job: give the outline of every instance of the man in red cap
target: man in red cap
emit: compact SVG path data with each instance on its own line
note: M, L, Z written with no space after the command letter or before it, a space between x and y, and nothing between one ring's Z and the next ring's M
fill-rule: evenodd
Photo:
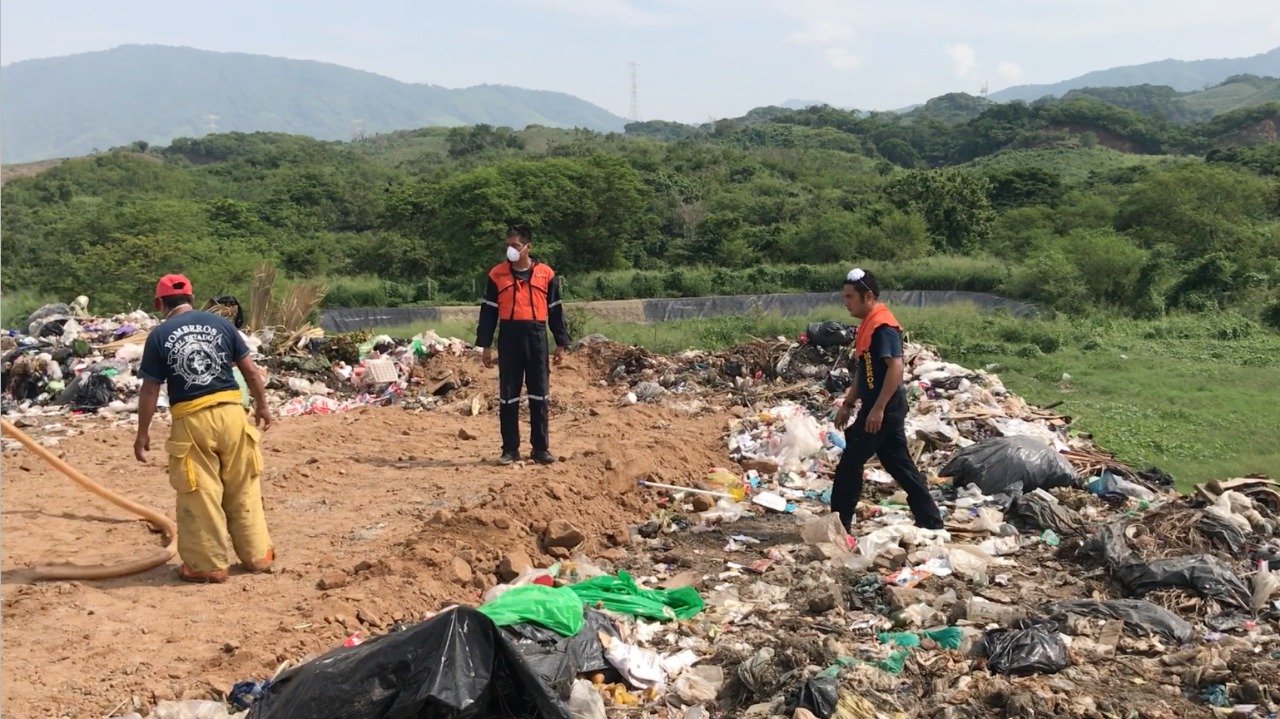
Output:
M177 493L178 552L181 559L180 579L197 582L225 582L228 576L227 532L238 557L250 572L266 571L274 557L261 495L260 476L262 465L259 429L247 421L233 367L238 367L254 397L256 422L265 431L272 423L262 381L241 335L226 318L193 308L194 292L186 276L170 274L160 278L155 291L155 309L165 312L165 320L148 335L138 373L144 381L139 403L139 423L135 446L135 458L144 463L150 446L149 430L162 384L167 386L173 424L167 444L170 482Z

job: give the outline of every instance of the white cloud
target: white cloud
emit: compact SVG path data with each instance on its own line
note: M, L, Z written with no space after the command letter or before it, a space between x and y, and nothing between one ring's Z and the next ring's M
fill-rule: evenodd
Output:
M1011 83L1015 83L1023 77L1023 69L1015 63L1005 61L999 64L996 69L997 75L1006 82Z
M830 47L825 50L824 55L827 61L833 68L841 70L851 70L859 68L862 63L861 59L843 47Z
M854 70L862 65L861 59L849 49L855 35L851 23L831 19L827 17L816 17L807 21L802 29L791 32L787 37L787 42L791 44L816 48L822 50L822 56L830 67L839 70Z
M951 60L954 73L958 78L967 78L977 66L976 53L973 47L964 43L956 43L947 47L946 51Z
M829 21L810 22L805 29L791 33L788 37L788 42L793 44L823 47L837 46L853 40L853 31L849 26Z

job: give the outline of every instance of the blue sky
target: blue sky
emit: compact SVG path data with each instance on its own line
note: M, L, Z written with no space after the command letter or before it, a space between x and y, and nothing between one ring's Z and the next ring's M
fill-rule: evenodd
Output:
M976 93L985 81L993 92L1012 84L1059 81L1095 69L1169 58L1188 59L1253 55L1280 45L1280 4L1275 0L1073 0L469 0L465 2L242 0L5 0L0 7L0 63L63 55L135 43L168 44L332 62L405 80L454 87L493 83L569 92L623 116L629 109L628 60L639 64L639 104L642 118L688 121L739 115L751 108L797 98L865 109L897 109L952 90Z

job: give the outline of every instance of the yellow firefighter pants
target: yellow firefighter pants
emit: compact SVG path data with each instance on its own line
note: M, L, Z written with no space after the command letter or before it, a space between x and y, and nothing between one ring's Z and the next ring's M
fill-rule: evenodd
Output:
M167 446L170 481L177 494L178 553L184 564L196 572L220 571L228 567L227 535L229 531L236 555L245 565L264 559L272 549L261 493L260 477L262 466L260 431L248 421L237 391L234 403L222 403L203 407L187 414L175 406L173 426Z

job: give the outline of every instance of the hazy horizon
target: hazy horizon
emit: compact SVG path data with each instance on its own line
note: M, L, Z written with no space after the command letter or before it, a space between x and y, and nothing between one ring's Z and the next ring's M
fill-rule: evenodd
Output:
M359 9L331 0L266 4L229 0L215 8L148 0L107 4L78 0L7 0L0 8L0 63L106 50L124 44L158 44L328 62L409 82L454 87L495 84L571 93L625 118L630 106L629 60L638 62L640 117L695 122L744 114L750 108L797 99L863 109L897 109L949 92L977 93L985 82L992 92L1017 84L1052 83L1095 70L1167 59L1190 60L1254 55L1280 45L1280 17L1273 2L1227 0L1210 10L1191 2L1085 0L1078 2L996 0L978 8L957 8L940 0L890 7L859 0L703 0L483 0L461 6L424 6L401 0Z

